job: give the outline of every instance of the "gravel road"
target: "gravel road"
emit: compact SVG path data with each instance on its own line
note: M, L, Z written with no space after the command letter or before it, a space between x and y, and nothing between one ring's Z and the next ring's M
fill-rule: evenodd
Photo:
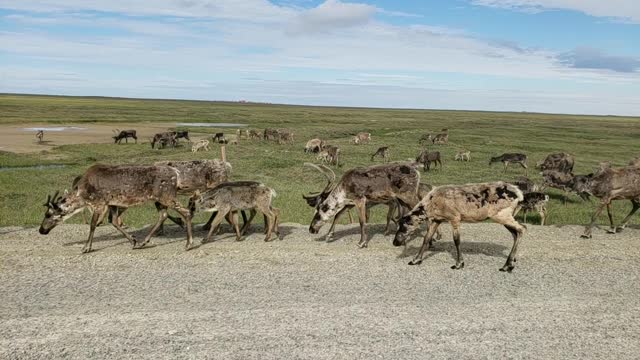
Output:
M62 358L163 358L276 359L303 358L326 359L377 358L396 359L475 358L637 359L640 355L640 229L635 228L613 236L596 229L592 240L578 239L583 227L529 226L513 274L499 272L512 243L509 232L495 223L462 226L462 247L467 265L463 270L451 270L453 247L448 226L442 226L444 236L420 267L406 265L421 241L414 240L407 249L392 247L390 237L384 238L378 225L370 227L374 235L368 249L357 249L357 226L339 226L334 243L325 243L310 235L304 225L282 224L284 238L266 244L258 232L237 243L230 233L186 253L182 231L168 226L166 236L155 238L153 247L136 251L111 227L99 227L92 254L79 254L88 232L87 225L62 225L43 237L33 228L0 228L0 359ZM133 231L140 239L147 229Z

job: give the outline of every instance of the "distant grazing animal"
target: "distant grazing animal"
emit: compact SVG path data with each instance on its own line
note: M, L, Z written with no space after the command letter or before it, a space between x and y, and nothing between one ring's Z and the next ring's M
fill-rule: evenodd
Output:
M278 133L279 133L278 140L278 144L291 143L295 142L294 141L294 133L288 130L279 130Z
M539 213L541 221L540 225L544 225L547 211L546 206L549 200L549 196L543 193L537 192L528 192L524 194L524 200L518 204L518 206L514 212L514 218L522 209L523 213L523 220L525 224L527 221L527 213L530 211L535 211Z
M416 265L421 263L425 252L431 245L434 236L440 224L447 221L452 225L453 238L456 251L456 264L450 268L455 269L461 269L465 266L460 247L460 226L462 222L479 222L489 219L506 227L512 235L514 242L510 253L505 264L499 271L512 271L517 258L517 247L526 228L516 221L513 215L519 203L524 200L523 194L516 186L501 182L459 185L448 185L436 187L425 197L405 216L400 221L399 227L393 242L394 246L405 245L410 235L416 231L421 223L429 221L428 229L420 250L409 265Z
M356 168L346 171L338 183L330 182L320 193L320 198L324 200L317 205L315 213L309 228L310 233L317 234L324 223L333 218L347 206L352 205L356 207L360 224L361 236L358 247L367 247L369 241L366 232L366 208L368 202L383 204L395 200L404 207L411 208L418 202L418 190L420 175L415 166L411 164L401 163L388 164Z
M431 163L433 163L440 166L440 169L442 169L442 165L441 154L437 151L433 152L429 152L427 149L423 149L418 155L415 160L418 164L419 163L423 165L425 171L429 171Z
M424 134L420 137L419 142L420 144L431 143L432 143L433 138L431 134Z
M266 140L279 141L280 137L280 134L278 130L277 129L267 128L266 128L263 133L263 139Z
M194 153L202 149L206 151L209 151L209 146L208 148L209 142L209 141L204 139L200 139L202 140L199 140L192 145L192 152L194 152Z
M389 160L390 154L388 145L384 147L379 147L375 153L371 155L371 161L374 161L375 156L376 157L380 157L382 158L384 163L388 162Z
M457 161L464 161L469 162L470 160L470 151L466 150L459 150L455 155L454 160Z
M244 138L245 139L249 139L249 130L243 129L237 129L236 132L237 139L240 140Z
M575 175L571 173L567 173L556 170L546 170L542 172L543 182L543 187L549 187L559 189L564 192L564 197L563 202L566 206L569 192L576 192L584 201L589 200L589 191L584 184L589 180L592 175Z
M181 138L183 138L187 140L188 141L190 141L189 134L189 132L187 131L173 131L171 132L175 134L175 139L177 140Z
M179 213L182 218L186 223L187 235L187 251L192 244L191 218L189 210L181 206L177 198L178 186L178 171L174 168L167 166L111 165L92 165L79 179L73 192L67 193L62 197L58 197L56 193L53 197L49 196L45 205L47 209L45 216L39 230L40 234L46 235L59 223L88 207L92 214L89 237L81 251L85 253L91 251L93 236L96 227L108 210L114 207L125 208L145 203L149 201L154 201L160 213L160 217L142 243L138 244L133 236L125 232L118 221L112 221L113 226L117 228L130 242L134 248L143 247L158 229L167 216L167 209L172 209Z
M123 130L121 131L117 129L115 131L114 129L115 136L113 136L114 142L115 143L120 144L122 139L125 139L125 142L128 143L128 138L130 137L134 139L136 144L137 142L136 130Z
M216 143L224 143L225 139L224 133L220 132L216 133L215 134L212 138L212 141Z
M166 146L174 147L177 145L176 132L164 132L155 134L150 143L152 148L153 149L159 148L157 149L168 147Z
M42 130L38 130L36 134L36 138L37 138L39 143L41 143L43 140L44 135L44 131Z
M435 135L432 139L432 143L435 144L448 144L449 136L448 132L446 132ZM448 129L444 129L442 130L447 130L448 131Z
M352 138L352 143L356 144L357 145L364 144L368 144L371 140L371 134L366 132L361 132L357 134Z
M251 129L249 131L249 139L255 140L259 140L263 138L262 137L260 133L257 130Z
M528 171L527 162L527 157L525 154L517 153L505 153L501 155L496 157L491 157L489 164L490 166L494 163L499 162L503 163L504 167L504 171L506 172L507 168L510 163L518 164L522 166L525 170L525 177Z
M610 224L609 233L621 232L627 225L630 219L640 208L640 167L634 166L628 166L620 168L611 168L608 163L603 163L600 168L584 185L590 194L600 199L600 204L593 215L590 223L586 228L582 238L592 238L591 230L604 208L606 207ZM612 210L612 200L622 200L626 199L631 200L632 208L629 214L625 217L620 226L615 227L611 210Z
M308 141L307 142L305 146L304 151L306 153L318 153L322 151L326 145L325 141L317 138L315 138Z
M240 240L241 236L245 229L248 223L245 223L242 231L238 228L237 211L244 210L252 210L251 220L255 214L255 210L261 211L267 219L267 229L264 241L269 241L274 230L278 235L279 209L272 207L272 199L276 196L276 192L272 189L259 182L246 181L223 183L202 193L196 192L191 198L189 207L206 211L217 211L217 212L207 236L202 242L206 242L210 241L215 228L224 220L225 216L231 214L232 222L237 235L236 240Z
M340 149L338 147L331 145L327 145L324 150L319 153L317 157L319 161L320 159L323 163L327 163L331 165L339 166Z
M536 168L542 171L551 170L558 171L564 173L572 173L574 165L574 158L572 155L565 153L556 153L550 154L544 160L537 163Z

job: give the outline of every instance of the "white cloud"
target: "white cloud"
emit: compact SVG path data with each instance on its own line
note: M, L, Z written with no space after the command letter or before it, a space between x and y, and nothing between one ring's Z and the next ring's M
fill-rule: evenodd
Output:
M317 7L303 11L297 15L292 27L291 32L295 33L302 32L309 33L330 31L342 28L347 28L359 25L365 24L370 21L377 11L376 7L369 5L363 4L342 2L338 0L328 0Z
M513 10L534 12L548 10L570 10L582 12L589 15L597 17L609 17L622 19L634 22L640 22L640 1L636 0L471 0L472 4L486 6L513 9Z
M394 25L376 20L375 15L383 10L368 5L330 0L311 10L273 5L266 1L252 0L246 3L257 7L249 10L239 1L178 1L160 0L152 6L138 2L110 1L51 0L46 2L55 12L26 12L5 16L2 21L16 24L11 32L0 32L3 54L37 64L0 72L0 91L45 92L65 94L237 100L241 98L260 101L369 106L466 108L508 110L609 112L628 113L638 109L622 96L640 85L639 72L615 73L602 67L586 66L583 53L560 54L546 49L528 49L509 42L487 41L454 29L420 25ZM565 93L547 93L560 80L574 87ZM77 26L88 31L60 32L47 30L56 25ZM587 87L608 89L608 93L588 94L581 98L579 89ZM546 83L545 87L519 92L520 83ZM11 6L37 6L41 1L21 0ZM498 91L493 81L510 82L506 88ZM132 14L158 15L173 12L171 16L136 17ZM107 15L83 10L106 11ZM0 9L10 1L0 0ZM574 86L587 81L591 86ZM612 94L619 84L620 94ZM465 78L483 78L474 82Z

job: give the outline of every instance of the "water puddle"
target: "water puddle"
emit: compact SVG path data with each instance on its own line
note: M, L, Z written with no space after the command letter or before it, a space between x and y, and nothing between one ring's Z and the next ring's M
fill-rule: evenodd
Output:
M26 131L36 132L41 130L44 131L56 132L69 131L80 131L87 130L87 128L71 126L67 127L68 126L63 126L59 127L34 127L24 128L21 130Z
M247 124L227 123L177 123L176 126L189 127L219 127L223 128L228 127L245 127L249 126Z
M0 172L25 170L41 170L52 169L63 168L67 166L63 164L50 164L48 165L36 165L32 166L12 167L4 167L0 166Z

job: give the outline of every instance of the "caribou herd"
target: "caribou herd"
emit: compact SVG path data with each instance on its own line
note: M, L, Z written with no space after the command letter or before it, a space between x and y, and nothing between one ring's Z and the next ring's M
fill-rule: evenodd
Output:
M339 179L330 166L341 167L341 149L320 138L312 138L305 143L304 153L315 154L318 164L307 162L301 165L319 173L328 183L318 192L303 195L303 199L314 211L309 228L309 233L318 234L325 223L332 222L325 239L332 238L338 218L354 209L360 226L359 248L369 247L368 225L370 207L383 204L388 207L385 236L394 223L396 230L392 245L405 246L424 223L426 231L419 251L409 264L418 266L434 241L440 238L439 226L443 223L450 223L456 252L454 269L462 269L465 265L460 246L460 224L490 220L504 226L513 237L513 245L505 263L499 270L510 272L514 269L519 244L527 228L514 218L522 211L525 224L528 211L539 212L541 225L545 223L550 197L543 192L547 187L563 190L565 204L569 193L574 193L587 202L593 196L600 201L582 237L590 239L595 222L606 207L610 224L609 234L623 231L631 218L640 208L640 158L633 160L626 166L616 168L605 162L591 174L574 175L575 157L565 152L550 154L534 166L542 175L542 184L537 184L527 177L527 154L507 153L489 158L489 165L502 162L504 174L510 164L519 164L525 171L525 175L512 180L455 185L434 186L421 182L421 168L428 172L433 164L442 171L443 159L440 151L420 150L415 160L392 162L390 146L380 146L370 157L371 163L380 157L383 163L347 169ZM55 226L85 209L91 213L89 235L81 252L91 252L95 229L106 218L137 249L145 246L156 232L160 231L168 218L186 230L186 250L193 248L192 219L196 211L213 212L203 229L208 231L202 243L210 242L225 220L233 227L238 241L246 233L251 222L259 211L264 217L265 241L271 241L273 232L280 238L280 210L272 205L277 191L259 181L232 181L232 165L223 158L218 160L163 161L148 165L93 165L74 180L70 191L47 197L45 215L39 230L40 234L48 234ZM157 220L145 238L140 241L125 230L122 217L127 208L153 202L158 212ZM282 144L294 143L294 134L289 130L267 128L261 131L238 129L234 140L260 140ZM187 131L169 131L156 134L150 141L152 149L175 147L179 138L190 139ZM612 200L629 200L632 204L632 210L617 227L614 223L612 212ZM191 151L209 150L209 143L229 144L229 140L224 133L217 133L212 138L193 141ZM442 129L439 133L422 135L419 144L449 145L449 129ZM350 144L359 146L371 143L373 138L369 132L360 132L351 137ZM132 138L137 141L136 130L117 130L113 137L116 143ZM454 160L471 162L470 151L463 148L456 152ZM180 195L188 197L188 205L181 202ZM238 215L242 215L243 224L240 228ZM179 217L170 216L169 210L177 213ZM245 211L251 212L248 220Z

